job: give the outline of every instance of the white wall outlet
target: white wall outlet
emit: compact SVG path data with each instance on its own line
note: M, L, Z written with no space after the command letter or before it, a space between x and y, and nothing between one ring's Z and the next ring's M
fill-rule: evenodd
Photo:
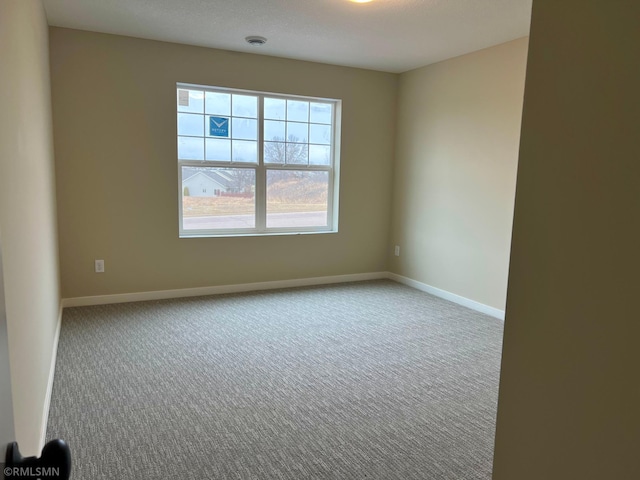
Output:
M95 260L95 272L98 273L104 273L105 271L105 269L104 260L99 259L101 260Z
M400 256L400 246L398 245L396 245L394 251L394 255L396 256Z

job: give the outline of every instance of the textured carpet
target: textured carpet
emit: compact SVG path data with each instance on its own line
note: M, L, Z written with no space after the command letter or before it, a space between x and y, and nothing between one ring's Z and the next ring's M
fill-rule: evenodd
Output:
M252 293L64 309L47 438L63 438L70 444L74 466L72 479L140 480L177 478L184 479L490 479L492 459L502 334L502 322L389 280Z

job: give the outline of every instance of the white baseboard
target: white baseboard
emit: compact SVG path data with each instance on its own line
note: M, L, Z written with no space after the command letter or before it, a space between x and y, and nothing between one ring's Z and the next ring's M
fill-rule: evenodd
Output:
M62 307L88 306L187 297L224 294L297 287L382 279L390 279L425 292L499 319L504 320L505 315L504 311L461 296L391 272L372 272L366 273L272 281L180 289L105 295L78 297L62 299ZM59 324L56 336L56 345L60 326ZM50 387L54 378L51 374Z
M63 307L72 307L110 304L187 297L223 294L296 287L362 281L389 278L387 272L373 272L366 273L319 277L274 281L205 287L132 293L69 298L63 299Z
M49 414L55 371L58 347L63 311L63 303L61 300L60 305L56 328L53 341L49 372L46 392L42 415L39 452L41 452L46 442L46 437Z
M444 299L499 319L504 321L505 315L505 311L492 307L458 295L429 285L394 273L388 272L388 278L395 281Z

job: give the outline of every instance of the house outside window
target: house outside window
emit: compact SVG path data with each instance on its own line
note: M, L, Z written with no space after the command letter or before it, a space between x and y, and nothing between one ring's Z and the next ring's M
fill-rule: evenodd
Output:
M179 237L334 232L338 231L339 158L341 101L334 99L303 97L177 83L177 144L179 191Z

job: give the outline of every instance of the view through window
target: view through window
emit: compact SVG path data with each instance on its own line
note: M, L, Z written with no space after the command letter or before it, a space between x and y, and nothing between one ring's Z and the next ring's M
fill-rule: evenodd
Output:
M177 84L177 143L180 198L180 236L200 236L337 231L337 192L340 100L280 95L183 84Z

